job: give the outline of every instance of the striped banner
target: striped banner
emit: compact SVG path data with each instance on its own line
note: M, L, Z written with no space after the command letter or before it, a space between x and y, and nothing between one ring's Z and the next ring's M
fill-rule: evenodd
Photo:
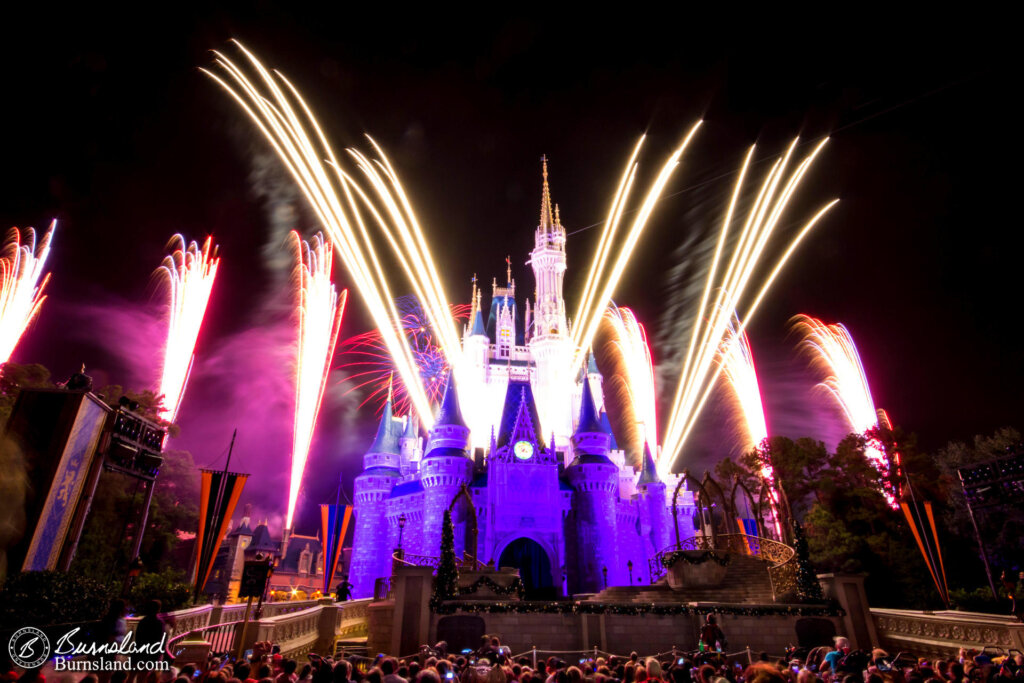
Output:
M196 579L195 592L196 598L201 594L208 580L217 551L227 533L229 524L249 474L245 474L201 469L201 492L199 516L199 527L196 541L197 545L195 575Z
M344 538L351 518L352 506L333 504L321 504L324 569L324 581L323 594L326 596L330 594L341 551Z

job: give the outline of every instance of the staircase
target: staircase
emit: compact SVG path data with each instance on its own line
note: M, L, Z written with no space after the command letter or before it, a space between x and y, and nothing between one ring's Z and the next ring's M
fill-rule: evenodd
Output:
M771 580L768 573L769 562L758 557L734 553L729 553L730 561L723 584L712 587L694 587L676 590L669 587L664 577L650 585L616 586L607 588L589 598L586 602L639 603L665 603L712 602L734 604L766 604L774 602Z

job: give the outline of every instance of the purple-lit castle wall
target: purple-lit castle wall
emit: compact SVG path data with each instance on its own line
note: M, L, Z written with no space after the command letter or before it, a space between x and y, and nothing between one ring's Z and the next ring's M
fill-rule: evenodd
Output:
M634 583L649 582L648 560L668 546L671 514L666 497L667 485L659 479L649 453L640 472L627 464L603 412L602 378L592 358L574 379L566 376L573 352L562 287L566 262L566 236L557 212L552 209L545 168L541 216L531 257L536 301L519 308L510 263L502 286L494 279L489 313L485 314L474 278L471 315L462 337L462 357L424 444L414 419L393 417L390 400L355 487L355 534L350 576L356 598L372 595L375 579L390 575L393 553L400 547L406 555L439 557L444 510L452 509L457 557L464 556L469 512L462 490L466 489L477 523L476 557L480 562L519 567L527 584L554 594L599 591L607 585L621 585L630 582L629 562ZM689 493L680 497L680 534L684 539L693 535L693 499Z

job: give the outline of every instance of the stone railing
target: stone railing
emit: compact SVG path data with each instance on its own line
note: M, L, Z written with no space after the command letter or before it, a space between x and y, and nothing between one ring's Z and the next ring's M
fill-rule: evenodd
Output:
M335 641L357 639L368 635L367 608L371 599L335 603L329 599L299 601L264 603L261 618L250 612L250 621L242 648L247 650L257 640L269 640L280 646L282 654L293 657L316 651L330 652ZM245 608L243 604L220 606L205 605L163 615L169 630L169 649L173 655L185 641L204 641L213 645L216 651L237 651ZM139 619L129 619L129 628L134 629Z
M334 632L336 639L346 640L368 636L368 609L371 599L362 599L337 604L338 610Z
M960 646L981 649L990 645L1006 651L1011 649L1024 650L1024 624L1009 616L953 611L923 611L871 608L870 612L882 647L892 652L904 651L920 657L947 657L955 655Z
M306 654L314 650L321 637L321 616L324 606L318 605L306 609L260 620L257 624L255 641L269 641L280 646L281 655L292 657Z

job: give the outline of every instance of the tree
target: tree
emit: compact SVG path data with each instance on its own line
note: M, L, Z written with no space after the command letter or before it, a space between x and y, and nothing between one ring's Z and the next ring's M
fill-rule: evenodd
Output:
M802 525L794 517L792 521L797 567L796 589L798 599L805 602L822 602L823 598L822 590L815 571L810 559L808 545Z
M444 512L440 559L435 579L432 600L432 605L435 609L443 601L452 599L458 595L458 573L454 545L454 527L450 510Z
M4 429L19 392L23 388L56 388L51 379L51 373L45 366L38 364L20 364L8 362L0 366L0 429Z
M944 524L960 542L960 546L974 551L961 554L967 560L950 567L950 582L966 587L979 587L987 585L975 534L957 471L962 467L1007 457L1022 447L1021 434L1015 429L1007 427L996 430L991 436L977 435L970 444L962 442L951 442L938 451L935 460L942 479L948 483L943 507L941 513ZM983 539L995 577L1005 568L1024 568L1024 548L1019 540L1024 537L1024 511L1017 506L1005 505L977 512L975 516L979 533Z

